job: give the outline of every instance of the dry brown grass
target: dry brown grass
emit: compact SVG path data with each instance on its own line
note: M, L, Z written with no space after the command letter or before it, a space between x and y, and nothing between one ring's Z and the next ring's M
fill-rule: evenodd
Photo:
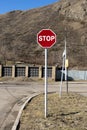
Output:
M66 95L64 92L62 98L60 99L58 94L56 93L51 93L53 94L48 94L48 117L46 118L44 118L44 96L43 94L36 97L32 99L30 103L27 106L23 112L20 121L20 126L19 130L86 130L87 128L87 98L77 94L73 93L69 93L69 95Z

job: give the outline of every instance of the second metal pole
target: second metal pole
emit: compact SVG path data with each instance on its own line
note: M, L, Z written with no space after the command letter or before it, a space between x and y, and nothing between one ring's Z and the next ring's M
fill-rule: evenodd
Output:
M48 108L47 98L48 86L48 82L47 69L47 48L45 48L45 119L47 116L48 112L47 108Z

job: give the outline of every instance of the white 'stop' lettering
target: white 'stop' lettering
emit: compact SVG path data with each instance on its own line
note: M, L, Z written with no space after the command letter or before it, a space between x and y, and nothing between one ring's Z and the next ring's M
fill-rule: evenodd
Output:
M55 36L39 36L39 41L53 41L55 38Z

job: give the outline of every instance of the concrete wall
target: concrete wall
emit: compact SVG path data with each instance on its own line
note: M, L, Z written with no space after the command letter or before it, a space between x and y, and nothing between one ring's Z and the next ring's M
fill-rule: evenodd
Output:
M87 80L87 71L77 70L68 70L68 80ZM60 80L61 78L61 70L56 70L56 80ZM65 71L63 71L63 79L65 79Z
M42 74L44 73L43 70L43 66L32 66L24 65L20 65L6 66L0 65L0 77L10 77L15 78L16 77L23 76L24 74L25 77L38 78L39 79L44 78ZM48 65L48 69L51 68L53 68L49 70L51 71L50 74L52 74L48 77L51 78L53 80L55 80L56 73L55 75L56 71L55 72L56 68L55 70L56 67L55 66L49 67Z
M28 77L42 79L44 78L44 66L32 66L24 65L20 65L6 66L0 65L0 77L11 77L13 78L21 76L27 77L30 78ZM69 70L68 73L68 79L71 80L87 80L87 71L77 70ZM61 68L60 70L54 66L48 66L48 73L49 71L48 75L48 79L49 78L55 81L56 80L60 81L61 77ZM65 73L63 70L63 79L65 79Z
M70 77L74 80L87 80L87 71L75 70L69 70L68 73L68 77Z

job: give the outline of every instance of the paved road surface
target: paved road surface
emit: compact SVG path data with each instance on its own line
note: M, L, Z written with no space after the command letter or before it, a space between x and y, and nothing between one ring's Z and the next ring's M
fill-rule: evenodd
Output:
M27 98L28 97L30 97L39 93L44 92L44 81L43 83L41 82L23 82L21 83L1 83L0 86L0 130L11 130L13 124L15 120L19 110L24 102ZM85 96L87 96L87 82L69 82L69 91L73 91L81 94ZM60 84L59 82L50 82L48 86L48 91L51 92L59 92L59 88ZM63 83L63 87L62 90L65 91L66 91L66 87L65 85L67 84Z

